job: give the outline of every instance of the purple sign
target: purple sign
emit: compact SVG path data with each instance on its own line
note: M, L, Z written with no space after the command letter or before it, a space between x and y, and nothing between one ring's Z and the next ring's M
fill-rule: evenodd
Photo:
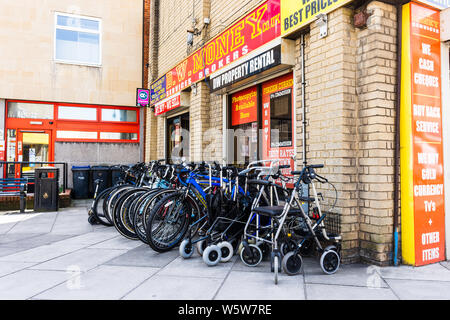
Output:
M142 106L140 107L149 106L149 102L150 98L149 91L148 89L143 89L139 88L138 90L137 88L137 106Z

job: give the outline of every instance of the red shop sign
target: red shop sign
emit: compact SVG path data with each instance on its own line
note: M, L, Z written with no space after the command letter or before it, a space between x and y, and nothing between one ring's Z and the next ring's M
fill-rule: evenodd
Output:
M176 96L165 100L155 105L155 116L162 114L178 107L181 105L181 96L182 95L178 94Z

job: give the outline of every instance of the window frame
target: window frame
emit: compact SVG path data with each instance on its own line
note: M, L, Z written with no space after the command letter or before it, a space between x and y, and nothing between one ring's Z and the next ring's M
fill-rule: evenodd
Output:
M102 65L102 33L102 19L93 17L72 14L55 11L54 14L54 36L53 57L54 61L58 63L74 65L79 65L97 67L101 67ZM56 52L57 42L56 35L57 29L65 30L82 32L94 34L99 34L99 63L92 63L82 62L74 60L62 59L56 59ZM64 16L74 18L91 20L99 22L99 30L95 31L87 29L73 27L61 26L58 25L57 20L58 16Z
M6 133L6 129L26 129L35 130L39 129L52 130L52 142L90 142L113 143L126 143L141 144L141 120L140 109L136 107L86 104L58 102L6 99L6 104L4 124ZM7 117L9 104L12 102L50 104L53 106L53 119L10 118ZM59 106L92 108L96 108L97 116L97 120L78 120L60 119L58 114ZM137 117L136 122L104 122L100 120L101 109L118 109L135 110ZM97 139L71 138L57 138L57 132L58 131L80 131L97 132ZM108 139L100 139L100 132L134 133L137 133L137 140ZM31 124L37 121L41 122L38 124Z
M90 122L95 123L99 122L99 110L102 107L98 106L89 105L85 105L79 106L81 105L66 104L62 103L60 104L55 104L56 120L60 121L77 122ZM95 109L96 119L94 120L76 119L72 119L60 118L59 112L61 107L82 108L86 108Z
M128 107L119 107L115 108L111 107L101 107L100 109L99 107L98 121L102 123L117 124L135 124L139 123L139 109L135 109ZM115 121L103 120L102 110L105 110L103 109L120 110L126 110L135 111L136 113L136 121Z

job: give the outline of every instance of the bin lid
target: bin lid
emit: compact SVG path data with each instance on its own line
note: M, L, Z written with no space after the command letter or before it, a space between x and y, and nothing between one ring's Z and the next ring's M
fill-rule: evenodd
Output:
M108 170L111 168L108 166L93 166L92 165L91 170Z
M83 170L90 169L90 166L72 166L72 170Z

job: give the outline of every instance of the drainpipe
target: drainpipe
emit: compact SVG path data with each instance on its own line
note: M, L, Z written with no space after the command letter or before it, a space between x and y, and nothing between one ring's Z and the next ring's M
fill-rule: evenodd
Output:
M305 98L305 89L306 85L305 76L305 44L304 33L302 33L301 36L301 48L300 46L301 52L301 57L302 65L301 69L302 79L301 85L302 91L302 138L303 160L303 166L306 166L307 162L306 157L306 123L307 125L306 118L306 110L305 105L306 107Z
M398 264L398 244L399 228L398 224L399 212L399 179L400 169L399 165L400 155L400 104L401 82L401 55L402 45L401 47L402 39L402 2L396 5L397 15L397 52L396 89L396 98L395 105L396 109L395 116L395 140L394 163L394 193L393 228L393 263L396 267Z
M146 61L145 56L145 32L146 22L145 18L146 8L146 0L143 0L143 12L142 25L143 23L142 30L142 83L141 88L147 88L144 86L146 83L146 71L145 73L146 68L145 61ZM140 130L142 134L141 138L142 148L142 159L141 157L142 162L145 162L146 142L146 137L147 115L147 110L146 106L143 111L142 117L144 118L140 120L141 124L142 122L143 130Z

